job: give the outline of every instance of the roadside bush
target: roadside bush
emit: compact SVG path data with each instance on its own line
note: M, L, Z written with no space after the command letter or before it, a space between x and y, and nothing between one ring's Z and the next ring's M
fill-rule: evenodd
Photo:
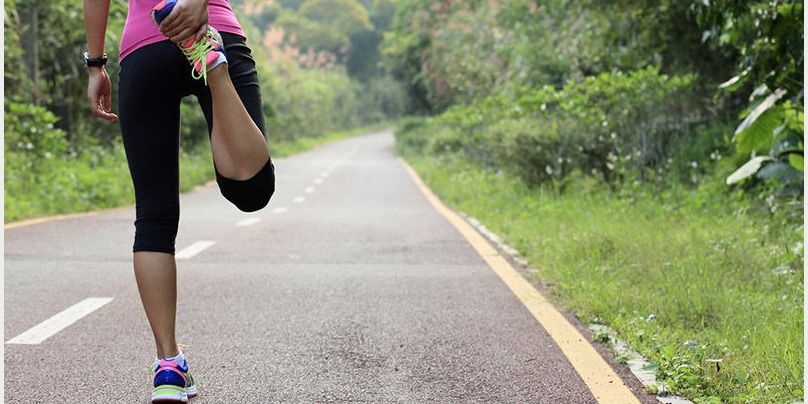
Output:
M426 142L425 149L432 154L452 154L461 151L466 145L462 133L450 129L444 126L438 126L431 134L431 135Z
M452 107L434 121L432 142L414 142L411 146L430 146L426 151L432 153L462 153L485 167L510 170L530 185L561 180L573 171L594 175L610 183L632 178L642 181L653 181L663 176L668 168L668 159L680 149L693 142L694 128L706 118L697 112L698 105L690 92L693 76L672 77L662 74L655 67L628 73L605 73L579 81L571 81L559 90L549 87L528 91L515 99L499 95L491 96L469 105ZM721 133L703 131L702 135L722 137ZM400 132L405 133L411 129L402 125Z
M568 173L572 154L567 149L572 142L572 138L566 138L559 132L560 128L557 122L525 117L516 119L506 119L498 122L488 128L483 138L483 144L490 148L494 161L513 172L529 185L561 179Z
M24 154L28 160L28 168L32 168L38 159L47 159L65 152L68 145L65 132L55 127L58 118L44 107L28 104L9 102L6 106L4 122L5 134L5 150Z
M105 148L96 147L85 151L80 155L54 155L47 159L33 160L24 152L7 150L5 154L5 220L11 221L43 214L58 214L119 205L133 200L133 194L125 157L121 149L109 150Z
M622 178L633 172L641 180L648 179L648 171L662 168L666 160L691 133L692 125L704 119L698 113L689 91L693 80L692 76L673 77L662 74L655 68L649 68L629 73L605 73L576 82L570 82L559 91L546 88L523 97L517 102L523 114L543 117L566 128L567 135L575 138L566 153L575 152L580 154L576 159L574 155L558 156L584 172L600 175L606 182Z
M417 117L406 117L401 119L395 132L396 140L396 147L399 152L415 152L419 153L423 151L430 136L431 136L430 125L431 120L429 118Z

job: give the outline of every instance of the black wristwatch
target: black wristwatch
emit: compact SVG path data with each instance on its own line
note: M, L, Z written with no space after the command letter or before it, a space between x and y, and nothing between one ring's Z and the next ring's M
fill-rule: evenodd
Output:
M105 52L101 57L95 58L90 58L88 53L86 50L83 54L84 63L88 67L97 67L104 66L107 62L107 56Z

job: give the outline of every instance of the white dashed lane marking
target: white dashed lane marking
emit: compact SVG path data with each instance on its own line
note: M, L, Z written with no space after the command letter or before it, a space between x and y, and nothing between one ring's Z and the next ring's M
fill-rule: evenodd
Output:
M324 179L318 178L314 180L314 183L320 185L318 184L322 184L323 180Z
M215 241L206 241L198 241L194 243L182 250L178 252L175 256L176 259L187 259L191 258L206 249L215 244Z
M249 218L242 220L237 223L237 226L248 226L252 225L261 221L261 218L253 217L254 218Z
M331 174L330 173L329 171L325 171L321 173L321 177L327 177Z
M315 190L315 188L313 187L309 187L305 188L304 192L309 193L313 193Z
M284 207L278 207L280 208L275 208L272 212L272 213L277 214L283 213L288 211L288 208Z
M38 344L62 330L113 300L111 297L92 297L83 300L46 320L6 342L6 344Z
M299 196L295 198L294 198L293 202L296 203L301 203L305 201L305 197Z

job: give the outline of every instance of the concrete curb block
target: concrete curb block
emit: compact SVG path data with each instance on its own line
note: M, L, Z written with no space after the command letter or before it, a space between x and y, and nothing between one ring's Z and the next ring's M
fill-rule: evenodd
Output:
M608 334L609 338L608 344L617 357L624 355L629 358L627 365L632 373L637 377L644 386L651 391L655 390L660 393L655 395L661 403L668 404L693 404L693 402L683 397L670 395L666 395L666 385L661 382L657 382L654 371L647 369L650 362L637 352L630 348L626 342L617 338L616 331L605 325L599 324L590 324L589 329L594 333L596 332Z
M631 349L627 343L617 338L615 331L607 326L599 324L589 325L589 329L594 332L602 332L609 335L609 345L616 356L625 355L629 357L628 366L632 374L646 387L646 391L657 391L662 394L655 394L660 403L669 404L695 404L684 397L665 395L665 383L657 383L654 371L645 368L651 363L635 351ZM480 233L519 264L525 267L529 267L528 262L518 251L504 242L501 237L491 231L474 217L469 216L463 212L457 212L462 217Z

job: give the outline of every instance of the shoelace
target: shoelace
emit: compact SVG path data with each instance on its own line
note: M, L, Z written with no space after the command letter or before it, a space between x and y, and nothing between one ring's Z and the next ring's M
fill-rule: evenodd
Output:
M210 38L208 33L204 38L195 42L187 48L181 48L187 59L191 62L192 66L191 76L197 80L201 78L203 79L206 86L207 86L207 55L213 48L212 40ZM198 62L201 67L198 73L195 67Z

